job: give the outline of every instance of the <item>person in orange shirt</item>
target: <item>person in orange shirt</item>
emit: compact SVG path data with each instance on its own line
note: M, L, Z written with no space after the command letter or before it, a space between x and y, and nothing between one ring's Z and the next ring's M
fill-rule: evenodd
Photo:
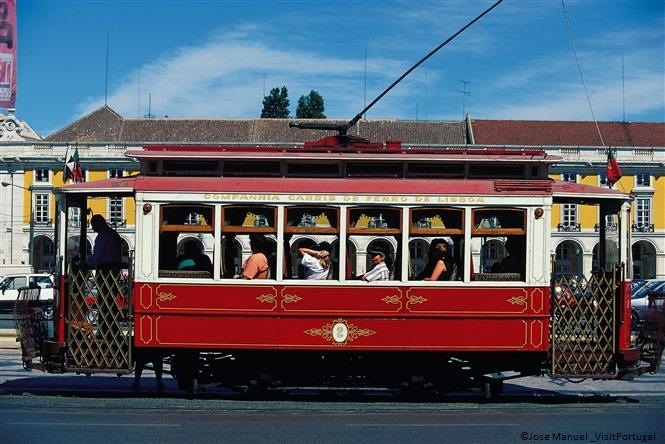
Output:
M251 279L268 279L270 269L266 253L267 249L267 241L262 234L252 234L250 237L250 246L252 253L248 259L244 262L241 273L235 276L236 278Z

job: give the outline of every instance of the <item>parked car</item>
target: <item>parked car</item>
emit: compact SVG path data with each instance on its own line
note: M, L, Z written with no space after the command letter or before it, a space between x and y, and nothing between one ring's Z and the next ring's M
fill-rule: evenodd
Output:
M51 275L44 273L33 273L29 274L7 274L0 282L0 313L11 313L18 296L18 290L23 287L36 286L41 287L39 300L43 301L52 301L54 297L54 290L53 292L54 283Z
M636 327L639 322L644 319L644 314L648 308L649 304L649 297L665 293L665 280L645 280L639 285L633 285L631 297L631 312L633 327Z
M648 307L648 294L651 292L665 291L665 280L647 280L642 282L642 284L638 286L633 286L631 297L631 307L635 309L642 309Z

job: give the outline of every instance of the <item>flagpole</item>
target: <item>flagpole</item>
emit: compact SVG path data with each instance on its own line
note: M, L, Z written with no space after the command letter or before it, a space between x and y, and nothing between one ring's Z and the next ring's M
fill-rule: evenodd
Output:
M70 145L71 144L67 144L67 146L64 164L63 171L63 184L66 183L67 177L67 168L68 156Z

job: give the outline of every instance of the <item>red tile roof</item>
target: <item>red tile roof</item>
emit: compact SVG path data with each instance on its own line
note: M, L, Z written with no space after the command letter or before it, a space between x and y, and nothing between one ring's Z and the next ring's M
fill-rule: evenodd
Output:
M602 122L598 122L602 142L595 124L590 121L533 121L511 120L472 120L471 125L474 143L484 145L558 146L626 146L649 147L665 147L665 123Z

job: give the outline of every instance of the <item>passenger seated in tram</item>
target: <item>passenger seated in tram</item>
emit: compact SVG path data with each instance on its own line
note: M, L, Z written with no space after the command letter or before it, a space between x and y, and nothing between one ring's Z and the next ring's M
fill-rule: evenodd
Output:
M308 248L302 247L298 249L299 254L302 256L301 261L304 271L305 279L324 280L328 278L329 276L331 264L331 254L332 246L327 242L321 242L313 248Z
M456 278L454 275L456 267L449 253L449 243L444 239L438 238L431 242L428 254L428 262L422 272L418 275L417 280L434 281L441 281L452 280Z
M210 258L202 252L199 244L193 240L187 240L184 246L184 253L176 259L177 267L178 270L189 270L208 271L212 277L213 271L213 267Z
M495 263L492 267L492 273L519 273L521 278L524 279L525 273L526 248L525 244L525 240L523 236L517 236L513 237L509 237L506 241L505 248L508 255L500 261Z
M265 236L259 233L259 234L250 234L250 246L252 253L248 259L243 264L241 273L234 276L234 278L253 279L269 279L270 269L267 257L268 242L265 237Z
M386 262L386 255L383 251L377 250L372 250L368 252L371 255L373 264L374 264L373 268L360 277L360 279L367 282L389 280L390 276L390 270Z

